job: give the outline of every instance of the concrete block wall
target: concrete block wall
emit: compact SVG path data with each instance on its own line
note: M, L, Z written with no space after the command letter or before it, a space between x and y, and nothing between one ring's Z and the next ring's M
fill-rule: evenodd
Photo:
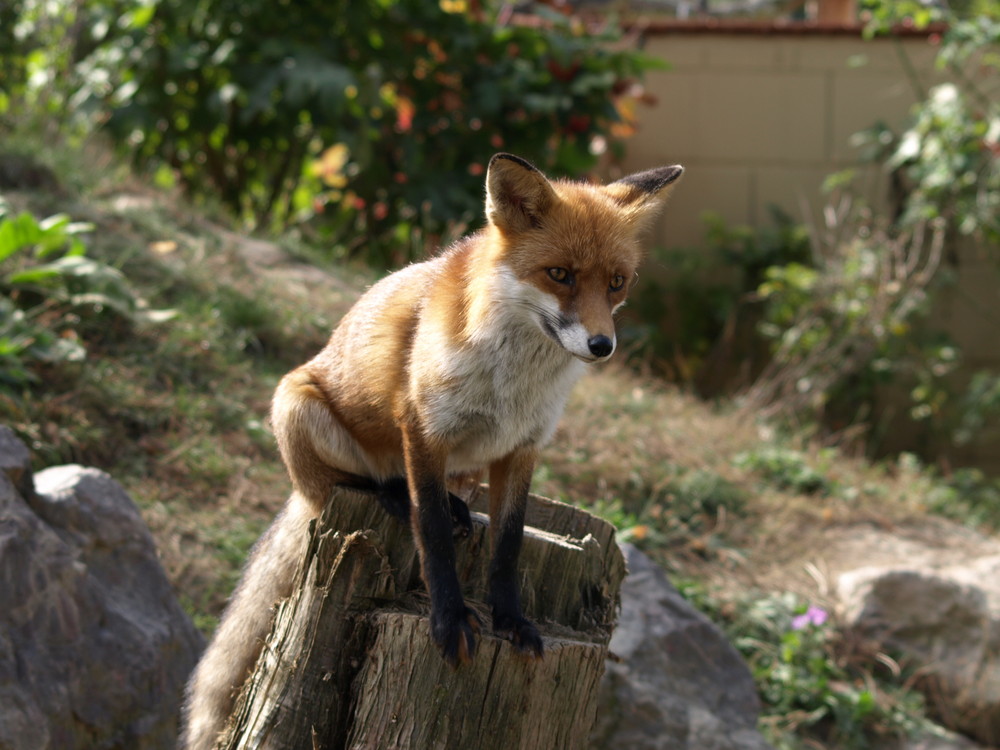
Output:
M937 49L924 35L864 41L859 30L758 29L733 31L673 26L646 31L642 50L669 63L671 69L648 74L645 86L657 104L638 108L638 133L628 142L622 172L681 162L688 169L665 214L654 229L654 247L695 250L705 245L703 213L718 212L730 225L767 226L770 221L769 204L775 204L800 221L819 214L824 202L821 186L828 175L848 167L860 167L858 148L851 144L852 135L882 121L898 130L925 89L942 80L934 64ZM1000 369L1000 248L989 252L966 245L952 249L954 285L939 296L934 308L935 326L945 330L962 349L966 375L980 368ZM958 464L975 464L1000 475L1000 427L972 446L943 446L943 452ZM874 206L887 196L888 178L876 166L869 166L865 175ZM908 449L904 431L893 448ZM653 274L669 274L669 268L646 269Z
M669 63L672 68L647 75L646 88L658 102L639 109L639 132L628 142L625 171L666 163L683 163L688 169L682 189L677 191L668 214L655 230L655 241L667 248L698 247L704 240L703 211L717 211L731 224L762 225L769 220L768 204L777 204L796 217L801 216L804 203L816 210L821 199L820 187L828 174L858 164L858 150L850 144L852 135L881 120L899 127L918 98L906 72L911 68L925 85L935 80L934 47L923 37L864 41L859 32L851 34L752 34L702 33L674 29L647 32L642 50Z

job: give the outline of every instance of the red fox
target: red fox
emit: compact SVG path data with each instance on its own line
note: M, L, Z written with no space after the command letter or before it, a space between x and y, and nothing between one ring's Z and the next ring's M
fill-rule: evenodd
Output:
M370 491L387 510L412 526L429 595L431 637L453 667L474 657L480 621L464 602L454 564L454 535L471 531L469 510L448 488L448 478L488 470L491 555L488 598L493 628L529 657L541 658L544 645L536 626L523 616L516 572L529 487L539 448L552 436L571 388L587 363L608 360L617 346L613 315L625 301L643 253L639 239L684 168L668 166L634 174L604 186L549 180L526 160L499 153L490 160L486 180L486 227L435 257L389 275L365 293L335 329L327 345L315 358L286 375L277 388L272 407L272 426L294 490L283 511L255 547L242 580L187 688L186 739L189 750L210 749L224 725L237 691L250 670L270 626L270 606L290 594L294 568L305 547L308 522L320 514L336 486Z

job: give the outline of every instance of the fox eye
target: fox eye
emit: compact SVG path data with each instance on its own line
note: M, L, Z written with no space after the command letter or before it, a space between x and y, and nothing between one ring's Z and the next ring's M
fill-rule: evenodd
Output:
M612 279L609 286L610 290L615 292L620 290L624 287L625 283L625 278L623 275L617 274Z
M547 273L551 279L559 283L568 283L570 279L570 275L567 269L559 267L552 267L547 269Z

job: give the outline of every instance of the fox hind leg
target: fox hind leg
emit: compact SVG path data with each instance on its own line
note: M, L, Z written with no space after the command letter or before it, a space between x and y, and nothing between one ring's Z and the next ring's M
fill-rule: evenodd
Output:
M306 366L302 366L286 375L279 384L272 404L271 421L280 452L295 488L312 506L317 515L321 512L334 488L343 483L349 483L351 479L365 463L360 446L330 408L330 400Z

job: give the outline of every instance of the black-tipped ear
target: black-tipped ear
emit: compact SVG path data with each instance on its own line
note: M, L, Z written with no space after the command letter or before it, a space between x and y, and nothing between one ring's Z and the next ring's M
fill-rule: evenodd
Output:
M629 175L607 186L608 190L623 204L628 204L666 197L666 193L661 197L661 191L670 186L680 178L684 171L683 167L679 165L671 165L652 169Z
M546 212L557 199L555 192L544 175L528 161L510 154L499 153L492 158L489 164L486 181L486 214L489 221L502 230L509 232L519 232L540 226Z
M674 165L656 168L633 174L620 179L616 182L634 187L645 193L655 193L679 179L685 170L679 165Z
M666 202L667 198L672 191L673 186L685 171L680 165L672 165L644 171L629 175L604 187L604 191L621 206L623 214L636 231L642 231L647 228Z

